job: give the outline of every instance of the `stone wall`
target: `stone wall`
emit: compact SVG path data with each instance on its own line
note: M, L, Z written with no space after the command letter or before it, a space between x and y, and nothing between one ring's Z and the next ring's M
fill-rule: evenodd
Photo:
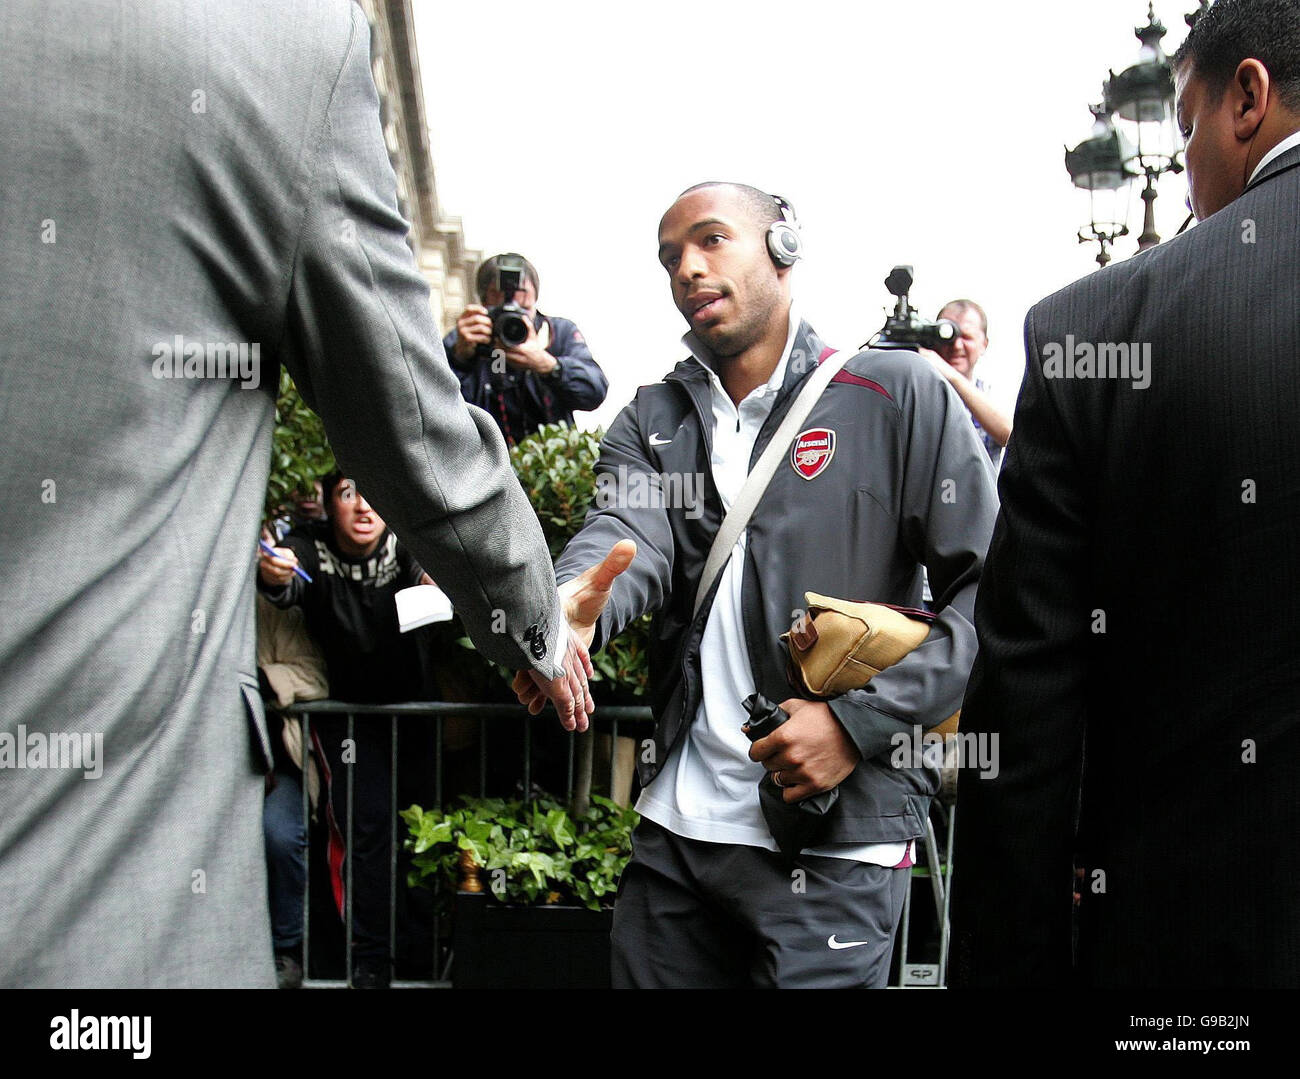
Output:
M447 333L473 294L473 275L482 253L466 248L460 218L441 214L437 198L410 0L355 0L365 13L371 27L372 67L380 97L385 139L396 175L400 209L412 226L408 240L431 289L432 311L441 330Z

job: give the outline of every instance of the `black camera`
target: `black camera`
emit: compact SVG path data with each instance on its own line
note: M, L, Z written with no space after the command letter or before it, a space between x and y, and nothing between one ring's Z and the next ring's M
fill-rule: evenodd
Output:
M514 302L514 296L523 285L526 273L523 259L516 256L504 255L497 260L497 288L504 301L488 311L493 327L494 337L508 348L517 347L528 339L530 327L530 316L526 310Z
M900 265L894 267L884 282L887 289L896 299L895 311L886 319L884 327L868 342L861 347L881 349L912 349L922 347L935 351L953 342L961 332L956 323L946 318L931 322L921 319L908 300L913 281L912 266Z

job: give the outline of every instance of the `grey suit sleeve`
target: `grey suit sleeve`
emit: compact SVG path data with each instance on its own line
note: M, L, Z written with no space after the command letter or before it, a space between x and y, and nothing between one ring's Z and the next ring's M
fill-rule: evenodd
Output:
M303 151L312 155L306 208L290 285L285 339L280 353L307 403L321 415L340 465L452 599L477 647L490 659L513 668L534 667L549 678L559 673L565 632L548 551L536 518L511 470L502 436L487 414L465 405L444 353L430 309L429 289L414 263L381 130L378 99L369 65L369 32L362 13L351 4L351 44L333 86L320 143Z
M1088 455L1055 398L1064 388L1043 378L1034 309L1025 321L1026 371L1000 485L1002 504L975 613L980 647L963 711L962 732L996 737L1000 771L990 779L964 769L960 774L955 864L961 865L953 893L953 973L961 985L1065 985L1071 965L1071 877L1075 810L1083 751L1092 603L1088 602Z
M900 662L876 675L866 687L835 698L829 705L865 759L889 750L897 733L911 738L913 724L927 729L941 723L960 707L977 649L973 618L976 592L998 508L989 460L973 431L970 417L956 393L934 372L918 367L910 382L912 395L901 402L906 440L900 528L905 542L928 568L936 618L926 639Z
M666 508L649 506L628 507L625 489L636 473L658 474L649 458L637 424L634 402L623 409L603 439L596 468L597 494L580 531L569 543L555 565L557 578L565 582L601 561L615 543L626 538L636 541L638 550L631 566L615 579L608 603L597 626L591 650L596 652L637 618L660 608L669 591L674 565L674 539Z

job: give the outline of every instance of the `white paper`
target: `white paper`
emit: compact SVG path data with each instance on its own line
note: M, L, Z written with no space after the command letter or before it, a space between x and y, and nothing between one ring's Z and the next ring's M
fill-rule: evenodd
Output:
M400 632L404 633L430 623L448 621L453 617L453 608L449 597L436 585L417 585L400 590L395 596Z

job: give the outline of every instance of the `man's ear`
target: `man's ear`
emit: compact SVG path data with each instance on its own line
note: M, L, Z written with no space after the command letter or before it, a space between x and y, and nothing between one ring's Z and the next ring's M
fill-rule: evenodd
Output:
M1268 71L1260 61L1248 57L1240 63L1233 77L1231 88L1234 98L1233 123L1235 137L1242 141L1248 141L1255 135L1269 108L1271 101L1271 81Z

